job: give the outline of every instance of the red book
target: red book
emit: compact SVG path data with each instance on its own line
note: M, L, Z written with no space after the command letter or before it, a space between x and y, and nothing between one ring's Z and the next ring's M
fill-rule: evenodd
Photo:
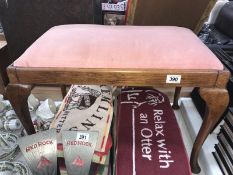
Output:
M123 90L119 96L117 118L117 141L116 164L116 175L153 175L157 174L162 175L191 175L191 172L187 155L183 142L180 130L173 111L170 105L168 97L156 90L149 88L128 88Z

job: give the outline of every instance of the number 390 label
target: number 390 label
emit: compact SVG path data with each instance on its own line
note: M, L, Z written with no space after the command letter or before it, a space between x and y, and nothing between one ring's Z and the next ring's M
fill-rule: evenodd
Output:
M78 133L77 136L77 140L79 141L83 141L88 142L89 140L89 134L87 133Z
M180 84L181 80L181 75L167 75L166 82L166 83L171 84Z

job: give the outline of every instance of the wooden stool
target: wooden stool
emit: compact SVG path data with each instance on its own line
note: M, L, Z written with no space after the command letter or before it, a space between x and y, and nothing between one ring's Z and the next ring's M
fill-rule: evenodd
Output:
M229 73L207 47L188 29L176 27L114 26L86 25L65 25L52 28L43 35L18 59L12 65L8 67L8 72L10 83L7 88L7 95L16 112L27 132L31 134L35 132L28 109L27 101L32 85L37 84L51 84L58 85L62 84L66 85L75 84L105 84L117 86L145 86L168 87L177 87L175 98L175 107L177 108L180 87L200 87L200 95L205 101L208 107L205 118L195 141L192 152L190 162L193 173L200 173L200 168L198 165L198 156L203 143L227 106L229 99L228 93L225 87L229 77Z

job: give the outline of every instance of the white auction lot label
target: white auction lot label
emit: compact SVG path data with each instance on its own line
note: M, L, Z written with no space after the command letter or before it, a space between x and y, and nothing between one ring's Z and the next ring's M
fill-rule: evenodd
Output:
M78 133L77 136L77 140L80 141L84 141L88 142L89 140L89 134L87 133Z
M166 83L171 84L180 84L181 80L181 75L167 75L166 82Z
M127 1L123 1L125 2L118 2L117 4L103 3L102 4L102 10L105 11L120 11L121 12L126 11L127 5Z
M94 152L98 138L98 132L92 131L63 131L62 134L63 145L64 151L64 155L67 172L67 174L72 175L88 175L90 171L91 163Z

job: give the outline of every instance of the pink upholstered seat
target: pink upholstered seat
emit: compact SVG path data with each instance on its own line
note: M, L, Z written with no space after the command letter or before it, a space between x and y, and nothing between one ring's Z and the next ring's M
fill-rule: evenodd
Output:
M187 29L178 27L142 26L112 26L90 25L65 25L61 26L57 26L52 28L43 35L33 44L25 52L21 57L14 62L14 66L21 67L62 67L85 68L144 68L167 69L203 69L222 70L223 68L222 64L215 56L198 38L193 32Z

